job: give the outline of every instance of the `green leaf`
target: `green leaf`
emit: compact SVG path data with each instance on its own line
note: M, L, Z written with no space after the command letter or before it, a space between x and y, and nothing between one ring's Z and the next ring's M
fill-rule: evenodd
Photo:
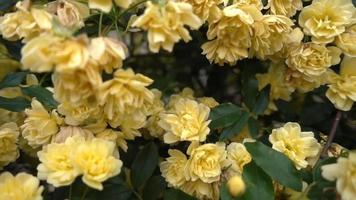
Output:
M263 114L263 113L266 109L268 105L269 101L270 85L269 85L262 89L257 98L257 100L253 108L252 112L256 114L257 115Z
M246 106L251 110L252 110L254 106L256 101L256 97L258 93L258 82L254 76L250 77L247 75L243 75L242 82L242 89L243 101Z
M246 124L249 118L249 113L245 111L242 111L242 113L240 117L234 124L227 128L223 130L220 136L220 140L224 140L229 139L240 133Z
M223 183L220 188L220 199L223 200L232 200L234 199L231 195L227 187L226 183Z
M209 125L209 126L211 129L222 128L227 127L231 125L240 117L241 113L241 109L237 106L233 104L229 103L224 103L226 104L221 104L218 106L212 109L210 116L211 121Z
M26 108L30 107L30 101L23 97L9 98L1 97L0 95L0 108L2 108L10 111L17 112L21 112L25 110Z
M256 164L260 167L270 176L276 181L285 186L293 189L297 191L302 191L302 181L299 173L295 167L292 161L288 159L285 155L267 146L260 142L255 142L253 143L245 143L246 148L251 155Z
M27 74L27 72L17 72L9 74L8 75L4 77L4 78L0 83L0 89L6 88L9 87L14 87L20 85L26 76Z
M258 166L252 161L244 167L243 173L242 176L246 186L246 190L242 197L236 199L245 200L274 200L274 190L272 181L270 177Z
M180 190L174 189L169 189L168 191L167 189L164 195L164 200L196 200L195 198L187 194Z
M26 87L22 87L21 89L24 94L31 97L36 97L36 99L49 108L55 108L58 106L58 102L54 100L53 95L53 93L45 88L42 87L38 85L31 85L33 86Z
M16 4L17 1L20 1L18 0L1 0L0 3L0 11L5 11L9 9Z
M257 119L250 117L248 120L248 128L249 132L252 137L253 138L257 138L259 134L259 121Z
M152 176L147 182L145 187L143 191L143 199L148 200L154 200L159 199L159 197L163 194L166 187L166 183L163 177L161 176Z
M138 188L146 183L146 181L150 178L158 164L159 154L156 145L152 142L143 147L143 149L139 151L134 160L131 167L132 171L131 172L131 179L132 183L135 188Z

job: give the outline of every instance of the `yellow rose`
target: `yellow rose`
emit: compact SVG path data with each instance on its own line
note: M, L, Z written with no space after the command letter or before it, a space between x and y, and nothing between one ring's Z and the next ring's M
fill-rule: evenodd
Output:
M328 68L339 63L340 61L341 50L335 47L325 47L324 45L320 45L315 43L306 43L301 45L297 46L293 49L290 50L290 53L286 61L286 63L291 69L296 70L310 77L319 76L326 72Z
M153 102L154 94L147 88L153 81L153 80L141 74L135 74L132 69L122 70L124 69L120 69L114 72L114 78L103 83L100 87L99 95L98 96L100 105L104 106L104 112L107 119L112 120L117 117L118 113L131 113L138 108L142 108L145 104L149 104Z
M200 17L201 20L204 21L208 20L209 22L209 18L212 18L215 14L215 12L219 12L219 11L220 8L217 6L221 4L225 1L221 0L202 0L204 1L198 0L181 0L181 2L185 2L190 4L191 6L192 4L193 11L196 15Z
M191 39L189 32L184 26L187 26L194 30L199 28L202 24L202 22L198 16L193 13L193 8L190 4L183 2L179 2L169 1L161 8L150 1L146 2L146 8L144 14L140 16L133 22L132 27L137 27L142 29L148 31L148 36L149 48L151 52L157 53L161 47L167 51L171 52L175 43L182 39L186 42L190 41Z
M272 14L279 15L283 15L289 17L290 17L295 15L297 11L301 10L303 7L303 1L301 0L268 0L268 4L267 7L269 7Z
M253 5L235 4L224 8L221 14L221 18L209 24L207 35L209 41L203 44L201 48L203 49L202 54L206 55L207 59L212 63L216 63L220 65L227 63L233 66L237 61L248 57L248 50L251 46L252 25L256 19L261 19L263 15L257 7ZM236 37L237 34L240 37Z
M121 131L124 135L124 138L128 140L134 140L135 137L141 136L139 129L143 128L146 124L146 115L139 109L137 109L137 110L129 114L125 113L122 113L112 120L109 120L108 124L109 123L111 127L115 127L115 128L119 126Z
M191 88L187 87L186 87L184 88L183 89L183 90L176 94L174 94L169 97L169 101L167 105L167 107L168 109L172 109L177 102L182 98L188 99L195 100L194 93L194 92Z
M72 154L72 160L73 164L83 175L82 179L84 183L93 188L99 190L103 189L102 181L103 182L110 178L119 174L122 166L122 162L119 158L115 143L103 139L95 138L94 139L77 144L77 146Z
M349 56L354 57L356 56L356 48L354 44L356 43L356 25L352 25L354 26L349 27L346 31L337 37L336 38L335 43L343 52L345 54Z
M238 175L230 178L227 183L227 186L231 195L234 197L237 197L241 195L245 192L245 188L246 188L245 184L241 176L239 175Z
M197 99L199 103L201 103L207 106L211 109L219 105L219 103L212 97L202 97Z
M217 144L210 143L204 144L200 146L196 143L192 143L189 147L188 151L188 155L190 155L187 165L185 169L185 176L187 180L193 181L200 180L206 183L212 183L220 180L220 176L224 168L228 166L229 163L226 159L227 154L225 150L225 143L215 143Z
M264 15L261 19L255 22L252 26L253 30L252 43L249 54L263 60L268 56L272 55L281 50L288 41L288 36L292 31L294 29L290 28L294 25L292 20L287 17L280 15Z
M209 107L206 106L193 100L181 98L174 106L173 109L161 115L161 119L159 122L159 126L161 126L166 132L164 136L164 142L169 144L174 143L180 141L205 141L208 134L209 134L210 130L208 126L210 122L208 119L210 111Z
M163 128L159 126L160 117L163 113L164 112L160 113L154 114L148 117L147 122L145 127L149 132L150 136L158 138L162 138L165 132Z
M241 176L243 169L244 165L248 164L252 160L251 156L248 152L245 147L242 143L238 143L232 142L227 147L227 158L231 165L228 170L232 170L234 174L240 174Z
M348 158L346 158L342 157L338 158L337 163L331 164L326 165L322 166L322 176L326 179L330 181L335 181L336 179L336 186L337 192L341 195L341 199L344 200L352 200L355 198L356 194L356 186L354 181L356 178L355 169L356 171L356 153L354 152L349 152L349 154Z
M5 166L14 161L19 157L19 152L17 144L19 135L19 129L15 122L10 122L4 124L0 126L0 169Z
M356 58L345 56L340 66L340 75L331 81L328 85L329 88L326 93L327 98L333 103L336 108L345 111L349 111L352 106L354 101L356 101L356 69L355 71Z
M65 116L65 123L69 125L76 126L81 124L92 119L98 119L102 116L102 112L100 107L99 106L96 101L90 101L92 102L84 101L76 105L69 102L65 102L61 103L58 107L58 112L63 115Z
M109 13L113 5L112 0L88 0L89 8L93 9L97 9L102 11L106 13ZM132 2L132 0L114 0L115 4L120 7L124 8L128 8L128 7Z
M319 152L321 146L315 138L313 132L302 132L300 127L298 123L294 123L288 122L282 127L273 130L269 137L269 140L272 144L272 148L284 154L295 163L297 169L306 168L308 165L307 159L317 156Z
M56 187L64 186L72 184L75 179L81 172L72 164L71 157L73 153L75 147L72 143L71 138L64 143L52 143L44 146L42 150L37 153L38 157L41 163L37 166L38 173L37 175L39 179L44 180Z
M23 125L21 127L22 131L22 135L28 142L32 147L36 147L44 145L49 143L54 135L58 133L58 124L62 124L62 119L58 115L55 110L50 113L46 110L40 102L35 99L33 99L31 103L31 108L25 110L26 118Z
M125 139L125 136L123 132L114 130L115 129L113 129L108 128L104 130L103 131L96 134L95 133L95 137L103 139L110 141L111 141L117 144L117 146L121 148L124 152L127 152L128 148L127 143Z
M94 137L93 133L89 130L81 127L73 126L62 126L61 128L60 126L60 131L53 137L52 142L53 143L64 143L67 139L68 138L76 136L82 137L86 139L90 139L94 138Z
M183 185L186 181L186 179L184 175L184 171L188 160L185 154L178 150L169 149L167 153L171 156L167 158L166 159L166 160L161 163L160 164L160 170L163 176L169 184L170 186L175 187L179 187Z
M41 195L44 189L40 184L39 180L35 177L29 174L23 172L19 173L15 176L8 172L3 172L0 176L0 199L5 200L41 200L43 199Z
M345 27L349 25L354 22L353 15L354 17L355 9L351 0L314 0L311 5L304 7L301 12L299 16L299 24L303 29L306 35L312 36L312 41L316 43L328 43L333 42L334 38L339 35L345 31Z
M89 17L90 13L89 9L86 5L79 2L74 1L70 0L59 0L56 2L56 13L58 17L59 22L64 26L69 27L83 27L84 25L84 19L88 17Z
M123 61L126 57L127 47L122 43L113 39L104 37L97 37L99 38L95 38L91 39L90 45L89 48L90 56L104 68L105 72L109 74L113 72L113 69L120 68L122 67L122 63Z
M180 189L186 193L197 198L197 199L212 200L218 200L220 199L219 196L220 183L218 182L210 183L206 183L200 180L196 180L198 181L188 181L179 188Z

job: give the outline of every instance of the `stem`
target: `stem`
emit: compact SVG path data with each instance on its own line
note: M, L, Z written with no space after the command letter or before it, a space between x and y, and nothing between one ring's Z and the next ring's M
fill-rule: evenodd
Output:
M326 144L325 144L321 154L321 157L326 157L327 153L328 150L331 145L336 133L337 128L341 118L342 114L343 113L339 110L338 110L334 120L333 123L332 127L327 140Z
M135 195L139 200L143 200L143 199L133 188L132 190Z
M104 12L101 12L100 15L99 22L98 35L100 36L103 34L101 33L102 27L103 13Z
M88 191L88 187L86 186L80 199L83 200L84 200L86 195Z
M72 185L70 185L69 192L69 200L73 199L72 198Z

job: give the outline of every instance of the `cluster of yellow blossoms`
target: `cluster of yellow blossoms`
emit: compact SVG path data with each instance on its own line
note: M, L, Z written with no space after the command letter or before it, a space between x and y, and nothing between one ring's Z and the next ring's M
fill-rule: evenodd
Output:
M15 11L0 17L0 32L3 38L12 41L21 40L25 44L21 50L21 69L36 73L52 73L53 88L49 88L59 106L54 109L47 107L34 97L30 107L20 114L0 109L0 168L5 167L18 158L20 150L39 159L37 178L25 173L20 173L14 176L7 172L0 174L0 199L30 199L40 200L43 187L39 185L39 179L44 180L55 187L68 186L80 175L87 186L103 191L103 182L121 173L123 165L119 155L119 148L126 152L128 148L127 140L133 140L137 137L154 138L170 146L167 157L159 164L160 170L169 187L177 188L200 199L219 199L220 185L227 182L231 193L236 197L245 191L245 185L241 178L244 166L253 160L244 145L248 140L226 144L221 142L209 143L207 139L211 132L209 116L211 109L220 104L211 97L196 97L191 89L187 88L164 99L161 91L151 87L153 79L124 66L123 62L129 55L125 44L113 38L100 35L90 38L86 35L73 35L67 31L83 27L85 19L90 16L90 9L97 9L108 14L113 8L113 0L88 0L88 5L72 0L59 0L40 6L27 1L17 3ZM196 30L207 22L207 41L202 46L202 52L211 63L235 65L239 60L256 57L270 65L267 72L256 75L260 90L270 84L270 102L267 113L276 110L275 99L290 101L293 91L308 92L327 84L326 96L339 110L349 111L356 100L356 33L355 8L350 0L314 0L304 8L302 0L269 0L265 7L260 0L234 0L229 2L221 0L168 0L158 3L147 1L144 13L134 18L130 26L147 31L149 50L156 53L162 49L171 52L175 44L181 40L185 42L192 40L188 29ZM312 166L311 160L319 155L321 147L312 132L302 132L298 123L287 123L283 126L272 130L269 139L273 149L284 154L300 169ZM350 153L349 158L340 158L336 164L323 167L323 176L329 180L337 180L337 189L344 199L351 199L356 193L355 185L347 176L355 176L356 158L355 153ZM19 87L0 89L0 96L11 98L25 96ZM40 84L35 75L28 74L25 87ZM126 8L133 2L114 0L117 7ZM185 152L175 147L179 142L191 143ZM0 49L0 62L6 58L6 52ZM337 74L331 67L340 64L340 69ZM298 21L290 19L300 11ZM11 63L17 67L20 63Z

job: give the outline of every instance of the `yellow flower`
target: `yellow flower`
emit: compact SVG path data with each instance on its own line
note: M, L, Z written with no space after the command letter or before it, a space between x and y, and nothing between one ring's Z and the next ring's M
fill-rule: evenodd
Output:
M186 179L184 175L184 171L187 163L187 158L185 154L178 150L169 149L167 153L171 156L167 158L166 159L166 160L161 163L160 164L160 170L162 174L162 175L166 180L170 186L177 187L179 187L183 185L186 181Z
M220 186L219 182L210 183L206 183L200 180L196 180L198 181L188 181L183 185L178 189L180 189L186 193L199 199L210 200L219 200L219 190Z
M319 76L326 72L328 68L339 63L340 61L341 50L335 47L325 47L324 45L320 45L315 43L306 43L296 46L295 48L290 50L290 53L286 61L286 63L291 69L296 70L310 77Z
M164 112L160 113L154 114L148 117L147 122L145 127L149 132L150 136L158 138L162 138L165 132L163 128L159 126L160 117L163 113Z
M172 110L167 113L161 115L161 119L159 122L159 124L166 132L164 136L164 142L169 144L174 143L180 141L205 141L208 134L209 134L210 130L208 126L210 122L208 119L210 111L209 107L206 106L193 100L181 98L174 106Z
M258 81L259 90L261 90L268 85L270 85L271 89L270 90L270 99L273 100L282 99L288 102L291 98L291 93L295 92L294 91L294 89L288 84L286 84L285 77L286 68L283 63L275 63L271 65L270 66L267 73L263 74L257 74L256 77Z
M119 126L121 131L124 135L124 138L128 140L132 140L136 137L141 136L139 129L143 128L146 124L146 116L141 110L137 109L137 110L129 114L125 113L119 115L112 120L109 120L108 123L109 123L111 127L117 128Z
M335 37L339 35L345 31L345 27L349 25L354 22L353 15L354 17L355 9L351 0L314 0L311 5L304 7L301 12L299 16L299 24L303 29L306 34L312 36L312 41L316 43L329 43L333 41Z
M225 143L215 143L217 144L210 143L204 144L200 146L196 143L192 143L188 149L188 155L190 155L187 165L185 169L185 176L187 180L193 181L200 180L206 183L212 183L220 180L220 176L224 168L228 166L229 163L226 159L227 154L225 150Z
M231 164L231 165L228 170L232 170L234 174L240 174L241 176L243 169L244 165L248 164L252 160L251 156L248 152L245 147L242 143L238 143L232 142L234 143L230 143L227 147L227 158Z
M238 175L230 178L227 183L227 186L231 195L234 197L237 197L241 195L245 192L245 188L246 188L245 184L241 176L239 175Z
M77 69L71 72L67 73L53 73L52 79L54 86L54 98L61 103L64 102L70 103L77 106L85 104L88 105L87 101L91 102L95 101L99 86L102 82L102 78L99 70L97 66L89 62L83 69Z
M354 181L356 178L356 173L355 175L356 167L356 153L354 152L349 152L349 154L348 158L346 158L342 157L338 158L337 163L331 164L326 165L322 166L322 176L326 179L330 181L335 181L336 179L336 186L337 192L341 195L341 199L344 200L352 200L355 198L356 194L356 186Z
M72 184L75 179L80 173L80 172L73 164L71 160L72 155L75 147L71 142L71 138L62 143L52 143L44 146L42 150L37 153L38 157L41 163L37 166L38 174L38 179L45 180L49 183L56 187L64 186Z
M148 1L146 5L146 9L143 15L139 16L133 23L132 26L140 28L144 30L148 31L148 36L149 48L151 52L157 53L161 47L167 51L171 52L175 43L182 39L186 42L190 41L191 39L189 32L184 26L187 26L194 30L199 28L203 24L199 17L194 14L192 6L188 3L182 2L167 1L167 3L161 8L150 1Z
M182 91L176 94L171 95L169 99L169 101L167 105L168 110L169 109L173 108L176 103L182 98L188 99L195 100L194 93L194 92L191 88L187 87L184 87Z
M142 108L145 104L149 104L153 102L154 94L147 88L153 81L153 80L141 74L135 74L132 69L122 70L124 69L120 69L115 71L113 79L107 81L103 83L100 87L99 95L98 96L100 105L104 106L104 112L107 119L112 120L117 117L118 114L123 113L131 113L138 108Z
M0 199L5 200L41 200L43 199L41 195L44 189L40 184L39 180L35 177L29 174L23 172L19 173L15 176L8 172L3 172L0 176Z
M293 16L295 15L297 11L301 10L303 7L303 1L301 0L268 0L268 5L267 5L270 9L271 13L277 15L283 15L289 17Z
M349 56L354 57L356 56L356 48L354 44L356 43L356 25L352 25L354 26L349 27L346 31L337 37L336 38L335 43L343 52L345 54Z
M63 143L69 138L77 136L82 137L86 139L90 139L94 138L94 137L93 133L89 130L81 127L73 126L62 126L61 128L60 126L60 131L53 137L52 142L53 143Z
M35 38L29 42L23 47L21 51L22 57L21 62L23 65L23 69L28 69L34 72L50 72L54 67L57 72L72 71L78 69L83 69L87 63L89 58L89 53L85 43L81 38L75 39L67 39L55 36L48 34Z
M125 136L123 132L114 130L109 128L108 128L104 130L103 131L96 134L95 133L95 137L108 140L109 141L111 141L117 144L117 146L121 148L124 152L127 152L128 148L127 143L125 139Z
M254 5L245 5L235 4L224 8L221 18L209 24L209 28L207 34L208 40L211 40L202 45L203 50L202 54L206 55L207 59L212 63L216 63L220 65L227 63L233 66L237 61L248 57L248 49L251 45L251 41L252 25L256 19L260 19L263 15ZM240 37L236 37L237 34Z
M106 13L109 13L112 8L113 5L112 0L88 0L89 8L93 9L97 9L102 11ZM128 8L128 7L132 2L132 0L114 0L115 4L120 7L124 8Z
M76 126L81 124L92 119L97 119L101 118L102 114L101 108L99 106L96 101L83 101L76 105L69 102L65 102L61 103L58 107L58 112L66 117L64 118L66 124Z
M90 55L99 65L103 67L106 73L112 73L113 69L120 68L122 67L122 63L126 56L127 47L122 43L113 39L105 37L99 37L97 38L92 38L90 44L89 49Z
M28 142L32 147L36 147L44 145L49 143L54 135L58 133L58 124L61 124L63 120L59 117L55 110L50 113L46 110L40 102L35 99L33 99L31 103L31 108L25 110L26 118L23 125L21 127L22 131L22 135Z
M221 4L225 1L223 0L181 0L181 2L185 2L190 4L191 6L192 4L193 12L198 16L199 16L202 21L206 21L207 19L209 22L209 18L213 18L216 12L219 12L219 7L217 6Z
M272 148L284 154L295 163L297 169L305 168L309 165L306 159L314 157L318 154L321 146L314 137L313 132L302 132L300 127L298 123L294 123L288 122L282 127L273 130L269 137L269 140L272 144Z
M102 181L103 182L110 178L119 174L122 166L122 162L119 158L115 143L103 139L95 138L94 139L77 144L78 145L75 149L72 155L72 161L75 167L78 168L83 175L82 179L84 183L93 188L99 190L103 189Z
M52 28L52 17L49 13L42 9L31 8L29 11L21 7L22 2L18 2L17 6L18 10L14 12L5 14L3 17L0 17L0 32L5 39L13 41L21 39L24 39L24 41L28 41L31 39L36 37L42 33L48 31Z
M328 86L329 88L326 93L326 95L331 102L333 103L336 108L344 111L348 111L350 110L352 106L354 101L356 101L356 69L355 71L356 58L345 56L340 66L340 76L336 76L336 78L332 80Z
M5 166L14 161L19 157L19 153L17 145L19 134L19 129L15 122L10 122L4 124L0 126L0 169Z
M280 15L264 15L261 19L257 21L252 25L253 29L252 44L249 52L250 56L255 56L263 60L268 56L272 55L281 50L286 42L288 42L288 36L292 31L294 29L290 28L294 25L292 20L287 17Z
M55 11L58 17L58 19L61 24L62 25L66 27L83 27L84 25L84 19L88 17L89 17L90 13L89 8L85 4L71 0L58 0L55 2L56 6Z
M201 103L207 106L211 109L219 105L219 103L212 97L202 97L197 99L199 103Z

